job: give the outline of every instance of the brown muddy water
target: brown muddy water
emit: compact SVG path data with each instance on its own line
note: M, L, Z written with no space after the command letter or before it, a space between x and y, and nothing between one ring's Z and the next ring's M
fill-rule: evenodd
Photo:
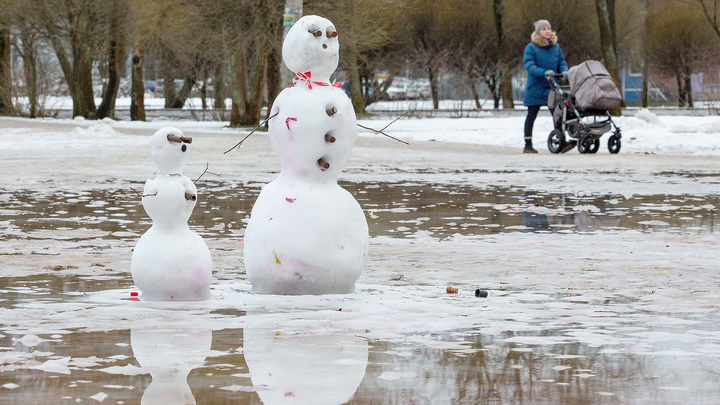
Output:
M576 300L564 295L524 297L521 292L507 292L499 298L529 314L526 322L506 312L505 304L487 300L486 313L476 327L429 332L408 331L375 338L354 329L327 329L321 321L308 337L276 327L231 327L232 322L247 316L246 309L229 304L195 312L230 323L227 328L198 324L194 331L150 330L125 326L92 328L93 319L78 323L76 312L96 308L112 312L112 305L86 302L93 293L132 289L131 277L114 273L102 277L47 274L26 277L12 276L12 252L1 252L3 276L0 280L0 404L60 404L64 403L161 404L274 404L278 403L327 404L715 404L720 396L720 336L717 312L661 314L633 309L634 298L619 297L609 300ZM478 188L438 184L400 183L345 184L366 212L371 235L401 238L431 237L442 240L454 236L517 232L548 232L579 233L631 230L690 234L718 234L718 196L585 196L545 194L516 188ZM1 242L28 237L53 243L53 235L77 228L97 229L122 241L136 240L151 224L132 191L111 189L76 192L1 192ZM230 237L242 229L261 186L206 182L199 188L200 200L190 221L194 229L208 238ZM27 320L24 316L33 317L32 333L21 333ZM540 314L544 311L558 311L560 322ZM639 319L659 319L654 323L638 326ZM299 306L299 318L313 311ZM410 295L406 300L433 305ZM92 245L92 237L74 243ZM44 316L53 326L43 330ZM67 328L61 328L63 316L68 318ZM270 388L280 380L282 389ZM253 310L268 311L262 305Z
M371 237L386 236L401 238L413 238L421 235L441 239L454 235L476 235L511 232L594 232L600 230L624 230L659 231L671 233L712 234L720 232L718 217L720 195L698 196L674 195L631 196L613 195L595 195L585 196L539 193L523 189L491 187L479 189L460 185L405 183L344 183L344 187L354 195L366 212ZM138 196L129 189L142 190L142 184L135 184L124 190L94 190L78 193L70 192L40 193L32 191L5 193L0 188L0 197L6 197L1 209L4 220L26 233L36 230L63 230L84 227L115 233L116 237L134 239L151 224L144 212ZM201 235L218 237L242 230L260 190L260 184L235 184L204 181L199 188L199 202L189 223Z

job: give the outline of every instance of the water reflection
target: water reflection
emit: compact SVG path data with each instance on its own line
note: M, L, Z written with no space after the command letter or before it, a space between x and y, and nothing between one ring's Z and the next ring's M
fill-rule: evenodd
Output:
M244 329L244 349L245 359L253 384L256 388L261 387L257 392L264 405L292 403L327 405L344 404L353 396L364 377L368 359L368 344L365 339L355 336L352 331L303 328L255 328L249 327Z
M388 305L345 307L337 316L300 306L291 313L273 313L267 308L251 308L245 328L195 331L175 330L172 318L158 317L157 329L112 329L123 325L97 324L97 315L117 310L110 305L102 310L86 312L97 304L64 292L80 285L77 277L46 276L14 279L0 291L0 403L18 404L75 402L92 403L99 392L109 396L103 403L150 404L222 403L395 404L427 403L492 404L717 403L720 384L720 338L717 307L697 312L652 312L643 305L644 299L619 295L580 298L574 293L548 295L513 292L492 294L473 315L473 327L429 332L423 324L439 321L429 316L401 331L387 324L404 320L406 314L392 311ZM246 311L230 306L211 310L212 320L245 318ZM343 321L347 309L368 328L357 331ZM433 307L437 302L403 290L406 300ZM61 373L41 365L69 357ZM89 290L117 288L115 280L106 280L103 284L83 286ZM190 311L185 315L196 316L198 326L211 319L201 311ZM22 338L30 327L35 339ZM42 295L27 294L36 288ZM380 315L368 323L378 309Z
M522 216L523 226L530 232L590 232L594 232L603 229L619 229L620 225L621 217L610 215L595 215L588 211L581 211L566 215L552 215L542 214L530 211L523 211Z
M195 398L187 381L188 375L192 369L202 366L211 347L212 341L212 331L208 330L197 332L192 332L172 330L144 330L132 329L131 334L131 345L135 358L144 369L151 374L152 381L145 389L140 403L144 405L181 405L196 404Z
M720 196L656 195L643 196L601 195L578 195L540 192L512 187L489 186L480 188L467 185L420 183L343 183L341 185L353 194L366 212L371 235L404 238L415 238L421 235L442 239L456 235L475 235L536 230L558 232L592 232L598 230L630 229L695 234L720 233L720 224L716 219ZM126 241L135 241L150 225L137 197L129 188L142 188L138 183L122 190L91 190L74 193L48 194L29 190L5 194L9 198L3 207L3 241L34 241L48 239L89 244L88 248L98 250L97 238L105 236ZM191 228L205 237L236 237L242 232L259 190L259 185L207 181L198 186L203 197L190 221ZM24 245L8 244L0 247L0 254L13 254L23 250ZM527 217L524 212L536 214Z

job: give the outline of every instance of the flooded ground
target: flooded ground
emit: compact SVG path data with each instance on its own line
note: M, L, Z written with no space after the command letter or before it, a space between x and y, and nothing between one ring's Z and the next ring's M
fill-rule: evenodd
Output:
M209 162L211 172L197 183L200 200L189 223L204 237L213 255L213 300L194 303L153 303L135 300L129 267L133 246L150 225L136 192L153 172L146 140L159 124L63 122L0 119L4 146L0 156L0 404L92 403L409 404L715 404L720 396L720 228L717 223L720 176L715 156L645 154L646 143L631 142L641 131L627 132L627 152L609 153L523 156L516 147L418 140L408 146L376 138L360 137L340 183L354 195L366 212L371 234L369 257L354 294L292 297L252 295L242 265L244 224L260 188L277 175L278 161L265 135L252 136L237 153L222 154L239 139L240 132L190 123L184 130L195 138L184 170L195 180ZM507 137L511 127L500 118L481 121L443 121L426 130L428 121L407 121L401 129L416 139L438 139L441 135ZM522 129L522 117L508 117L514 128ZM447 285L459 288L458 294L447 294Z
M717 209L720 205L720 196L656 195L644 196L555 194L518 188L489 187L479 188L451 184L393 183L345 183L340 184L354 194L366 213L371 235L410 238L420 234L442 239L455 235L476 235L511 232L594 232L600 230L622 230L661 231L671 233L711 234L720 232ZM150 220L144 212L138 196L133 190L142 190L142 184L133 184L122 190L94 190L80 193L62 192L47 194L29 190L10 193L0 189L6 225L19 231L15 236L26 235L44 230L90 228L107 232L122 240L134 240L150 226ZM203 182L199 188L201 199L191 219L191 226L204 236L222 237L242 231L262 185Z
M218 300L198 305L150 304L132 300L129 293L134 287L128 273L103 263L103 251L124 245L125 255L150 224L133 190L102 189L77 193L3 192L3 263L22 253L19 241L31 239L30 246L62 245L56 251L39 249L32 254L54 256L59 264L70 250L95 255L83 265L97 268L100 273L74 276L72 266L60 265L36 270L54 273L4 278L0 296L0 402L5 403L184 403L413 403L573 403L682 403L690 392L696 404L716 401L720 384L720 332L717 307L654 311L640 295L618 291L530 292L511 281L478 286L489 290L489 298L476 298L470 286L454 297L428 283L410 281L415 259L411 254L385 285L359 284L357 294L312 301L284 297L281 304L249 295L244 277L234 269L220 269L213 292ZM453 238L517 234L583 234L639 232L650 235L718 235L717 196L658 195L646 196L549 194L520 188L483 187L406 182L402 183L344 183L366 210L372 237L413 241L427 237L439 243ZM192 218L192 226L221 251L220 241L239 239L260 186L206 181L199 192L204 195Z
M111 277L103 280L53 275L10 279L1 292L4 335L0 336L0 400L4 403L179 403L360 403L530 403L534 404L683 403L689 394L698 405L714 403L720 381L718 313L667 313L635 310L631 297L598 300L570 295L548 295L494 290L488 298L447 297L424 288L401 289L364 285L351 297L334 296L309 304L307 299L283 297L272 305L269 299L248 297L248 292L223 286L213 288L219 302L196 305L132 303L127 293L132 284L127 277ZM381 294L397 306L380 315L374 298ZM443 316L470 318L440 326L414 324L419 318L432 323L444 322ZM398 303L405 299L422 301L433 310ZM459 304L467 307L462 310L447 310ZM39 333L16 334L21 330L32 330ZM396 326L383 326L383 322L398 322ZM532 312L541 317L528 322Z

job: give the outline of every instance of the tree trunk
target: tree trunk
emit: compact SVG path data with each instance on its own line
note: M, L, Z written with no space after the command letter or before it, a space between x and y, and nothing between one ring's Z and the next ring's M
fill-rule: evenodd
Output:
M281 92L282 68L281 46L274 43L282 44L283 36L284 32L283 17L280 12L277 15L270 18L269 28L269 32L275 33L275 41L269 41L271 45L268 46L266 79L267 95L267 117L271 116L271 108L277 96ZM277 9L272 6L272 10ZM300 7L303 7L301 2Z
M512 75L509 69L505 66L505 70L502 74L502 80L499 87L500 92L503 102L503 109L514 109L514 104L512 82Z
M246 115L247 71L245 61L245 54L244 50L241 46L231 58L231 73L233 81L232 88L232 105L230 126L238 126L242 125L243 120Z
M498 71L500 75L500 82L499 89L503 102L503 109L514 109L514 104L512 84L512 73L509 64L508 50L504 35L504 5L503 0L493 0L493 12L496 31L498 51L498 59L496 63Z
M161 51L162 65L162 75L164 91L165 104L165 108L172 108L176 101L176 96L174 80L175 79L174 68L174 59L171 51L164 47Z
M500 99L497 88L497 81L495 75L490 75L486 76L485 81L492 95L494 104L494 109L497 110L499 109L499 105Z
M596 7L600 31L601 48L605 66L611 75L618 89L622 89L619 73L619 69L616 50L614 46L615 39L613 39L611 21L615 21L614 13L614 0L596 0ZM611 115L619 116L622 112L620 104L615 109L611 110ZM609 8L611 4L613 8Z
M11 115L14 111L12 99L12 85L11 62L11 50L10 33L7 28L1 28L0 31L0 115Z
M209 74L208 73L208 67L205 63L202 70L203 76L202 74L203 85L199 87L200 96L201 100L201 108L204 113L207 109L207 90Z
M388 90L393 82L395 77L395 73L391 73L382 83L378 85L374 85L373 88L374 93L372 97L372 102L366 99L366 107L371 104L381 99L386 96Z
M96 113L96 118L101 119L114 116L115 104L119 87L122 68L122 63L125 51L125 37L120 25L118 8L116 3L116 12L110 23L110 34L108 61L108 77L107 84L102 101Z
M93 118L96 112L96 108L92 80L92 60L89 54L89 49L85 48L82 44L77 44L78 50L73 52L77 55L78 60L73 69L78 86L80 98L80 104L79 115L88 118Z
M266 49L264 47L264 42L260 41L255 46L253 73L248 84L248 79L249 73L247 67L246 52L242 46L238 49L236 53L231 59L231 68L235 71L233 76L234 80L232 92L233 92L233 103L231 113L231 126L236 126L257 125L260 120L263 103L263 93L265 81L265 73L267 65Z
M477 110L481 110L482 108L477 90L477 87L475 83L475 78L472 77L472 75L469 75L468 80L470 81L471 89L473 97L476 107Z
M650 28L648 15L649 5L649 0L645 0L644 5L645 18L643 38L643 58L642 75L643 79L642 88L642 107L648 107L649 103L648 101L649 95L649 65L650 61L649 52L649 38L650 34L649 29Z
M430 82L431 93L433 104L433 109L438 110L439 108L439 85L438 76L437 72L433 66L430 66L427 70Z
M264 42L260 42L257 47L256 52L255 69L251 88L251 92L248 96L247 100L246 117L240 121L245 125L257 125L261 120L261 114L264 100L263 93L265 82L265 75L267 67L267 56Z
M245 79L240 79L240 75L244 75L244 71L241 72L238 65L240 60L245 57L241 49L230 57L230 71L231 83L230 87L231 97L231 107L230 126L238 126L240 122L241 111L240 110L240 91L239 84L242 80L243 84Z
M685 105L686 94L684 86L685 85L685 81L683 80L683 76L682 72L678 72L676 73L676 77L678 88L678 103L679 107L684 107Z
M281 59L280 50L273 47L269 52L267 58L267 68L266 79L268 106L267 115L269 118L272 105L274 104L275 99L281 90Z
M648 107L649 103L649 76L648 78L649 70L649 62L646 58L643 63L642 72L643 79L642 86L642 107Z
M349 73L350 89L350 97L356 114L365 111L365 103L362 92L360 77L360 70L358 63L357 54L354 49L350 49L348 53L348 57L346 62Z
M170 108L183 108L184 105L191 92L193 87L196 83L195 77L189 76L185 80L181 89Z
M686 64L685 69L685 86L686 98L688 107L693 108L694 106L692 92L692 83L691 68L689 64Z
M37 80L37 62L35 56L35 38L30 31L30 27L26 25L23 25L20 32L22 44L23 67L25 79L27 94L29 101L29 114L30 118L36 118L37 114L38 95Z
M134 50L132 58L131 83L131 97L130 116L132 121L145 121L146 118L144 102L144 95L145 91L144 84L144 74L143 70L145 49L144 42L141 40L136 50Z
M219 110L225 110L225 95L224 97L225 89L225 65L222 61L216 66L215 73L213 82L214 88L214 109Z
M58 36L52 36L51 41L52 45L64 75L73 104L73 117L78 116L78 112L80 104L80 100L78 88L76 81L74 79L73 68L64 46Z

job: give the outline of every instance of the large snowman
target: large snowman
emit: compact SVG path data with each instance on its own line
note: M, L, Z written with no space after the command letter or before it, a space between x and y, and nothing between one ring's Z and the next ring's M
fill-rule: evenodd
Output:
M143 300L180 301L191 301L208 299L211 295L212 262L209 250L203 239L189 228L188 220L196 204L197 192L195 184L180 171L192 140L176 128L166 127L156 132L151 139L151 155L159 171L155 179L146 180L142 201L144 209L153 221L151 228L141 237L135 247L131 261L131 273L136 286L141 290Z
M273 147L279 155L281 166L280 176L263 188L253 208L245 235L244 262L253 292L271 294L315 294L352 293L364 265L369 239L367 223L363 211L352 195L337 184L338 177L347 162L357 136L356 117L350 100L339 86L330 84L329 80L338 63L339 44L335 27L325 18L310 15L302 18L289 30L282 48L283 59L287 67L297 74L293 85L280 93L272 106L271 115L278 114L269 121L269 135Z

